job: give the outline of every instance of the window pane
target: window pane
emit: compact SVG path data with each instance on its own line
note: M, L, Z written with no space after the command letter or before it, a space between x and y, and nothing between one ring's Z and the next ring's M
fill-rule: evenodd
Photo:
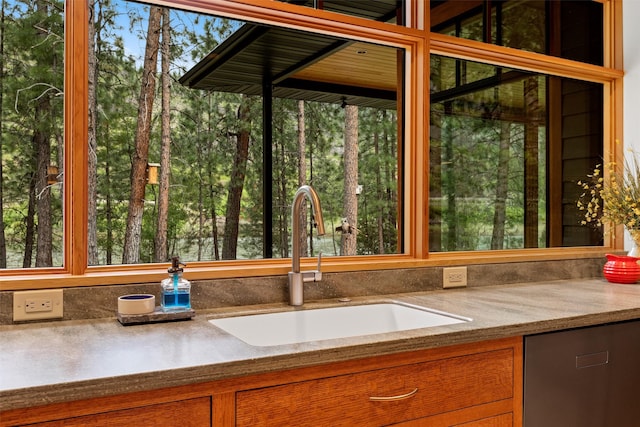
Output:
M89 255L91 265L166 261L169 256L179 256L185 261L291 257L291 204L296 188L306 183L317 189L322 205L327 235L319 238L307 213L307 225L301 245L304 256L399 253L398 211L402 200L399 186L397 101L403 86L398 64L403 64L402 51L394 48L270 26L160 8L123 0L96 4L102 11L97 16L95 43L97 73L96 136L97 141L95 234L89 231L89 241L95 241L95 251ZM168 107L162 107L162 45L165 34L170 34ZM159 56L150 69L157 78L155 89L143 92L145 47ZM161 28L156 41L146 35L150 21ZM343 233L343 217L351 225ZM169 170L168 181L162 179Z
M473 62L432 55L431 60L432 74L430 163L430 251L445 251L534 248L557 246L602 245L600 231L580 226L581 217L576 209L576 202L581 190L577 184L601 162L603 142L603 85L549 76Z
M545 54L603 66L603 7L601 2L586 0L563 1L525 0L488 1L471 0L440 0L431 2L431 30L438 33Z
M63 54L64 48L63 1L38 2L23 0L2 2L3 23L1 42L2 55L0 55L1 130L0 145L2 164L0 170L1 201L0 206L0 268L21 268L62 266L63 238L62 227L63 121Z

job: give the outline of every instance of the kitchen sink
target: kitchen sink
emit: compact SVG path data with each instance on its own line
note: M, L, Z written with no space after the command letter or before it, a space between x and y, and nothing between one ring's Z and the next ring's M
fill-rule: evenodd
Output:
M267 313L212 319L208 321L230 334L253 346L267 346L291 344L313 341L352 337L433 327L468 322L473 319L436 310L408 304L392 302L319 308Z

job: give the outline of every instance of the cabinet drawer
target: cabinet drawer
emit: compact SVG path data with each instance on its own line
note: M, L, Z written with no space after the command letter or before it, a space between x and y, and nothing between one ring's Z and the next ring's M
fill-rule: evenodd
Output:
M105 426L116 427L121 426L152 427L159 426L202 427L211 425L211 399L207 397L198 398L126 409L69 418L33 424L28 424L44 427L72 427Z
M428 416L513 397L514 389L514 356L512 348L475 354L327 378L239 392L236 397L236 426L294 425L298 424L347 425L384 425ZM371 399L373 397L381 398L396 397L398 399Z
M447 418L447 414L424 418L396 424L393 424L393 427L514 427L512 413L507 413L460 423L455 420L455 416L453 420Z
M463 424L456 425L455 427L513 427L513 418L512 414L503 414L496 416Z

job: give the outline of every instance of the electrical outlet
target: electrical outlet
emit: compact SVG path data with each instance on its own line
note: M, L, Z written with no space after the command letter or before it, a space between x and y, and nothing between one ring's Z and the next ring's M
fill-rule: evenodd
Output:
M14 292L13 297L13 320L18 321L39 320L61 318L63 317L63 289L48 290L41 290Z
M443 268L443 288L467 287L467 269L466 265L461 267L451 267Z

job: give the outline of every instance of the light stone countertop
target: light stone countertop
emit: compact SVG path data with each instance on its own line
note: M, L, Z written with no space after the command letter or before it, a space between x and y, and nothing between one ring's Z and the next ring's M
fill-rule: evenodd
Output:
M208 320L217 316L241 312L239 308L198 312L195 318L189 321L123 326L115 318L99 320L69 321L0 326L0 411L4 410L195 383L358 358L565 329L640 318L640 285L619 285L607 283L604 279L589 279L515 285L503 285L394 295L377 298L354 298L352 302L394 300L432 308L472 318L472 322L392 333L269 347L253 347L211 325ZM272 310L293 309L284 304L249 308ZM305 309L323 306L328 302L305 303Z

